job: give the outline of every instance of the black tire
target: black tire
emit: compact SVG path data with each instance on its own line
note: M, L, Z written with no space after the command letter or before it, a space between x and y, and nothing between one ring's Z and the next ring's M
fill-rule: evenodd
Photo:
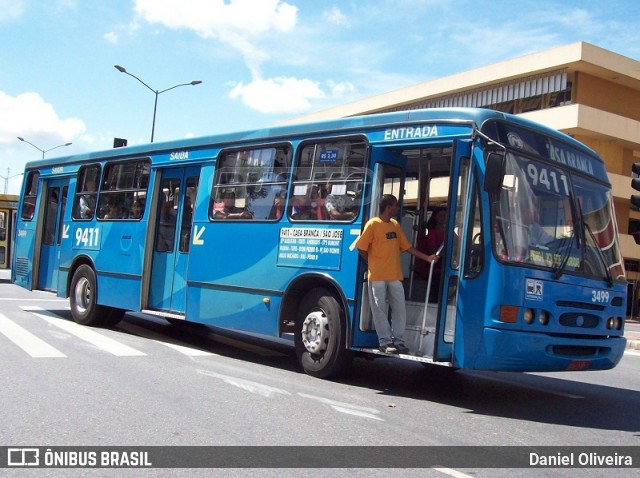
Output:
M97 326L103 326L108 317L109 308L97 304L97 288L96 275L93 269L87 265L81 265L75 272L72 279L70 293L70 304L72 316L75 322L82 325Z
M296 320L295 343L296 354L302 367L307 374L319 378L327 378L337 376L346 370L352 358L352 354L346 347L346 323L344 311L338 301L328 290L320 288L310 290L302 299Z

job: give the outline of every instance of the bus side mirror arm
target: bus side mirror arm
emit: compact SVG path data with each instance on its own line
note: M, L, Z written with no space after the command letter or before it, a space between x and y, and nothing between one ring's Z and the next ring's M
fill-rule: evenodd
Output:
M505 157L503 153L494 152L490 152L487 157L484 182L483 186L485 191L491 193L497 193L502 186L505 172L504 165Z

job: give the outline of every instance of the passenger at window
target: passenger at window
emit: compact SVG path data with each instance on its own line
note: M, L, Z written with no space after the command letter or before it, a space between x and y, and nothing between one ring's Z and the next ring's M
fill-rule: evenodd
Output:
M96 204L95 193L97 190L96 186L95 181L89 179L85 184L85 188L82 192L91 193L95 194L82 194L79 199L78 206L80 218L85 219L91 219L94 213Z
M128 215L128 219L140 219L142 215L143 211L143 207L140 201L141 200L136 199L132 204Z
M104 216L104 219L122 219L122 212L119 204L116 199L111 199L107 204L107 211Z
M271 210L268 216L268 219L273 220L279 220L282 216L284 212L284 208L286 196L286 190L281 190L276 193Z
M215 203L214 206L213 217L216 219L253 219L253 214L245 208L240 208L235 206L236 196L234 190L224 190L221 200L221 203Z
M356 213L354 212L355 206L353 198L346 194L346 184L335 184L331 186L330 193L327 195L325 204L330 220L350 220L356 217Z
M317 185L313 185L309 193L309 196L303 195L295 198L293 202L291 214L293 219L300 220L325 220L325 200L320 197L319 188Z

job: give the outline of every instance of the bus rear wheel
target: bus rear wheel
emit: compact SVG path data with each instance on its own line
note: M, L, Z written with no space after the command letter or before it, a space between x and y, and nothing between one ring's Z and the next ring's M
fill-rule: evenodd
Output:
M337 299L326 289L318 288L310 291L302 299L296 321L295 346L297 357L305 372L313 377L326 378L336 376L343 372L349 364L352 356L350 351L346 347L346 322L344 312Z
M70 304L72 316L75 322L82 325L96 326L100 326L104 325L108 318L109 308L97 304L97 284L95 272L89 265L81 265L74 273L71 284L70 297Z

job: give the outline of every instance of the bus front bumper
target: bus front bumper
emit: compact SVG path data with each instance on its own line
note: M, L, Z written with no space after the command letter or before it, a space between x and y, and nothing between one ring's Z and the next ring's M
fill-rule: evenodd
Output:
M587 370L604 370L614 368L622 358L626 345L625 337L612 336L599 338L584 338L552 336L546 334L485 328L484 333L483 348L479 352L473 368L483 370L520 371L564 371Z

